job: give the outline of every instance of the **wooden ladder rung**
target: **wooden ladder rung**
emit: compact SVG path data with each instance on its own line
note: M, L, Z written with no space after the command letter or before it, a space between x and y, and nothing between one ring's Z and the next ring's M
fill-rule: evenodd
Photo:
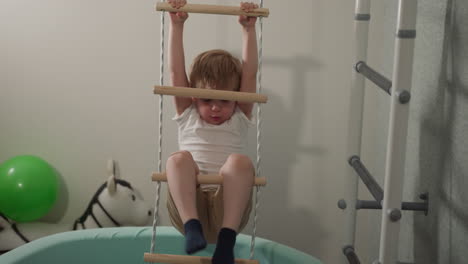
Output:
M156 5L156 10L159 11L180 12L195 13L213 14L224 15L234 15L236 16L241 15L261 17L269 17L269 9L265 8L259 8L255 9L250 12L245 12L238 6L209 5L205 4L188 4L178 9L172 7L169 3L163 2L158 2Z
M200 184L222 184L223 180L222 176L218 174L204 174L206 175L199 174L197 177L197 182ZM152 178L153 181L161 181L166 182L167 180L167 176L165 172L161 173L153 173ZM265 186L266 184L266 178L264 177L255 177L253 185L258 186Z
M211 257L192 256L184 255L174 255L162 254L158 254L144 253L144 261L147 262L157 263L176 264L211 264ZM235 264L259 264L258 260L239 259L235 259Z
M267 96L259 94L254 93L240 92L219 90L211 89L193 88L185 87L163 86L158 86L158 85L154 87L154 94L170 95L174 96L187 97L201 98L206 99L229 100L235 101L257 103L266 103L268 99Z

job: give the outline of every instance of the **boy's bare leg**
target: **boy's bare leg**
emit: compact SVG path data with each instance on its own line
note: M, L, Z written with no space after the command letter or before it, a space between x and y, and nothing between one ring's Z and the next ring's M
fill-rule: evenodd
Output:
M239 231L239 226L243 215L251 197L254 172L254 168L251 161L247 156L238 154L231 154L219 172L223 176L224 210L223 227L232 229L237 232Z
M237 233L239 230L240 223L251 196L254 173L254 168L250 159L246 156L238 154L231 154L219 172L223 176L224 210L223 224L219 233L216 247L212 262L214 264L234 264L234 249Z
M187 151L180 151L173 154L168 158L166 166L167 179L171 195L182 221L184 224L185 237L186 241L185 247L187 254L192 254L206 247L206 241L203 235L202 227L198 217L196 202L196 185L197 187L196 177L198 173L198 167L194 161L192 155Z
M166 165L167 180L170 192L182 221L184 223L191 219L198 219L198 215L196 205L196 185L197 187L196 176L198 173L198 168L191 155L188 151L180 151L172 154L168 159Z

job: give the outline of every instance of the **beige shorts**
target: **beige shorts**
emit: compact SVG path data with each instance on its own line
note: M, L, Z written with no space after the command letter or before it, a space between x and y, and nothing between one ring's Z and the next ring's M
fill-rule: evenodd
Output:
M218 233L222 226L224 210L223 201L223 190L222 186L218 187L201 188L199 185L197 188L197 209L200 221L201 222L205 238L210 243L216 243ZM167 206L171 222L176 229L184 235L184 226L172 197L168 191ZM239 232L247 225L252 207L252 197L250 199L240 222Z

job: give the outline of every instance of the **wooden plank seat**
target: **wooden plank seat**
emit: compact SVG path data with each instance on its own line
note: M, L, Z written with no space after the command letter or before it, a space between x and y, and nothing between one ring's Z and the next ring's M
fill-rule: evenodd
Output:
M174 96L187 97L201 98L206 99L229 100L242 102L261 103L266 103L268 99L268 96L255 93L240 92L209 89L195 88L182 87L166 86L154 86L154 94L170 95Z
M199 174L197 177L197 182L200 184L222 184L223 180L222 176L218 174L204 174L206 175ZM166 182L167 180L167 176L165 172L161 173L153 173L152 178L153 181L161 181ZM264 177L255 177L254 180L253 185L258 186L265 186L266 184L266 178Z

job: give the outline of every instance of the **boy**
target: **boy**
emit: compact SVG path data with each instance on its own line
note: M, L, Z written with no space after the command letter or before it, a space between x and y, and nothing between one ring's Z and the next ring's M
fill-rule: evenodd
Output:
M251 120L253 104L222 100L201 99L182 97L174 97L177 115L174 119L179 125L179 146L181 150L173 154L168 158L166 166L169 190L168 209L171 220L175 227L185 234L185 249L188 254L192 254L206 247L206 237L209 242L217 241L216 249L212 259L212 264L234 264L234 249L237 234L248 222L251 206L252 183L255 172L252 162L247 156L241 154L246 144L247 128L254 124ZM169 63L172 85L177 86L247 92L256 92L256 79L258 60L255 26L256 17L239 16L239 22L242 26L243 46L242 63L224 50L211 50L198 55L193 62L189 80L186 75L183 45L183 25L189 14L183 12L170 12L171 20L169 38ZM196 177L199 174L215 173L223 176L222 186L197 186ZM247 12L259 7L252 3L241 3L241 9ZM168 0L175 9L186 5L186 0Z

